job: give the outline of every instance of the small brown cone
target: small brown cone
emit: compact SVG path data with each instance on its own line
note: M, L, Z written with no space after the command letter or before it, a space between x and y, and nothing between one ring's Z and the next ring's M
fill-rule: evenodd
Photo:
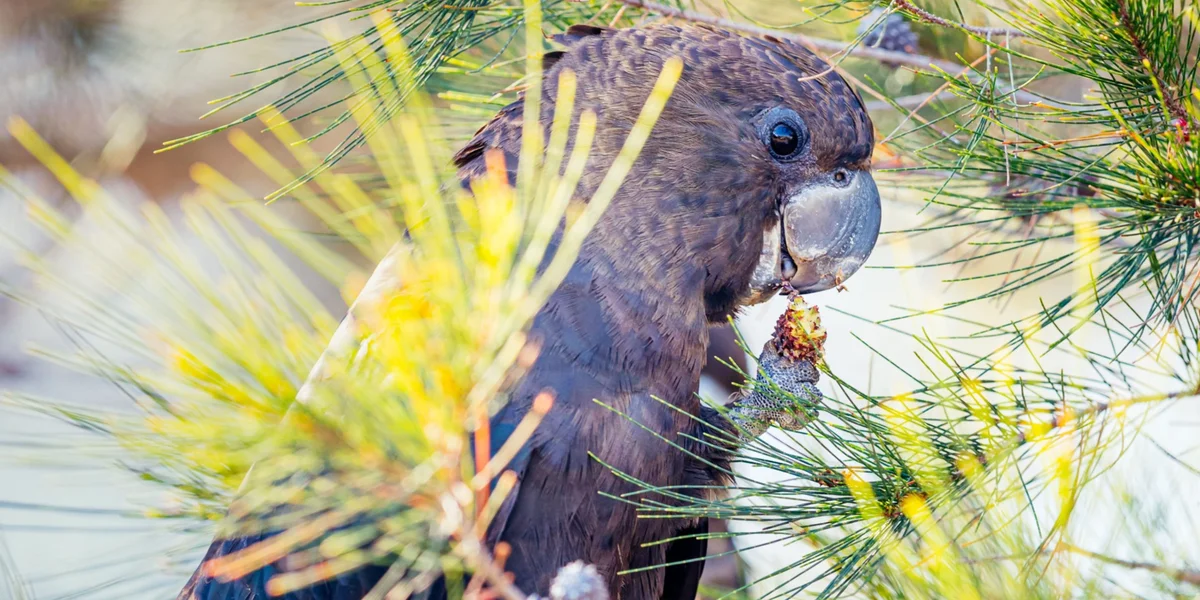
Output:
M794 361L807 361L815 365L824 361L824 346L827 334L820 321L819 311L817 307L808 305L801 296L795 295L790 298L788 306L777 322L772 340L775 350L782 356Z

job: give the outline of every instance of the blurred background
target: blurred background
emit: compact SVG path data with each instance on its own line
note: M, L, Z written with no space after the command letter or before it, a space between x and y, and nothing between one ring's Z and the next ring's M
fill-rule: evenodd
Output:
M261 198L277 186L235 152L224 137L218 136L155 155L163 142L207 128L198 118L210 109L208 102L262 81L264 76L230 77L233 73L276 62L327 45L316 32L296 31L274 36L265 43L252 42L186 54L181 50L255 34L301 20L290 0L0 0L0 125L17 116L26 121L82 174L96 179L123 205L134 209L151 202L178 220L180 200L196 188L189 171L195 163L207 163ZM187 576L164 557L204 543L203 534L181 535L164 522L119 517L127 511L139 512L154 489L127 472L113 467L113 456L78 447L76 465L63 464L61 450L83 442L78 429L52 420L4 410L0 426L0 550L38 598L172 598ZM57 302L53 294L36 288L25 251L40 256L83 294L94 294L98 302L135 307L138 281L130 281L130 294L101 293L104 274L90 258L85 244L58 246L39 234L12 190L0 187L0 236L0 281L37 299L31 306L0 296L0 387L115 411L131 411L132 405L115 385L29 354L30 348L72 349L72 340L40 313ZM89 240L89 227L104 235L88 213L74 204L54 177L0 126L0 163L17 182L72 215L81 239ZM306 279L332 310L344 310L337 290L316 276ZM199 260L213 262L192 239L181 239L183 247L194 246ZM248 126L247 131L278 152L273 139ZM16 598L18 590L0 583L0 598ZM142 281L153 282L157 274L146 272Z
M298 8L287 0L0 0L0 125L17 116L26 121L80 172L95 179L130 208L152 203L178 219L178 202L196 188L190 172L195 163L207 163L248 191L263 197L278 186L232 150L225 136L217 135L156 155L163 142L197 132L212 124L197 121L212 101L244 89L267 75L229 75L296 56L327 44L318 32L301 28L255 41L184 54L178 51L264 32L320 15L321 8ZM152 501L155 488L111 464L115 458L81 448L73 465L48 456L82 439L76 429L50 419L0 412L0 562L22 576L35 598L168 598L189 574L164 557L207 545L207 534L180 531L164 521L120 518ZM1037 312L1042 298L1057 298L1076 286L1069 278L1048 281L1006 298L973 302L937 315L921 314L985 292L995 281L970 277L1003 270L1008 257L954 264L980 251L966 240L1020 235L1020 224L994 232L961 227L883 236L870 264L840 291L822 292L807 299L820 307L829 336L827 357L833 370L863 390L878 395L900 393L912 383L898 367L921 369L921 364L896 365L880 360L869 347L886 347L894 358L921 347L913 335L953 339L957 320L999 322ZM1200 410L1186 402L1131 417L1144 420L1143 434L1129 444L1119 468L1106 471L1083 499L1088 523L1077 539L1135 551L1159 546L1154 536L1167 536L1176 563L1200 564L1200 527L1186 515L1200 497L1194 465L1200 463ZM22 204L0 187L0 231L11 243L0 244L0 283L33 295L37 302L26 305L0 296L0 388L121 411L132 408L116 386L28 354L29 348L68 349L78 340L40 314L58 299L39 290L25 265L31 252L47 262L81 294L88 295L98 275L85 247L57 246L35 233ZM801 543L746 550L741 567L726 557L709 568L708 580L727 586L769 575L807 551ZM45 169L0 127L0 162L20 185L66 207L66 193ZM893 188L884 191L884 232L921 228L937 216L916 194ZM929 92L907 72L856 60L847 66L856 75L878 81L895 97ZM739 324L753 350L765 343L783 304L774 301L743 314ZM781 24L806 19L800 3L738 2L745 13ZM970 54L963 37L917 27L923 50L937 55ZM1161 526L1152 532L1121 530L1130 490L1136 490L1140 509L1153 513ZM1038 362L1045 371L1088 368L1067 349L1046 357L1016 356L1013 364ZM335 314L345 309L337 288L315 274L306 278L317 297ZM871 102L878 130L885 132L900 119L885 103ZM805 29L834 37L852 36L855 24L814 24ZM128 294L96 295L96 304L135 303L136 281ZM241 128L281 157L287 152L255 126ZM73 208L76 230L86 237L90 225L88 212ZM956 340L957 347L989 350L994 340ZM702 393L714 398L729 393L711 380L703 382ZM1136 573L1113 574L1131 590L1139 590ZM805 443L802 437L771 433L780 445ZM967 9L967 18L987 23L985 11ZM17 591L0 582L0 598L17 597ZM1108 343L1099 336L1076 338L1076 344ZM1127 360L1154 363L1159 357L1140 355ZM708 9L728 16L728 8L715 2ZM744 546L754 546L753 535L736 538ZM945 267L917 269L903 267L936 263ZM873 323L890 317L906 317L881 326ZM756 589L766 593L773 584L769 578ZM296 210L298 225L308 217Z

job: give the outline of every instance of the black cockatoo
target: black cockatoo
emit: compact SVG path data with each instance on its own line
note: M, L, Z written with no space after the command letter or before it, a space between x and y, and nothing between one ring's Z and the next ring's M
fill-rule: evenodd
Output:
M692 536L666 545L648 543L706 531L706 521L638 518L634 507L611 499L634 489L589 455L654 486L711 487L722 478L718 466L730 462L728 451L690 442L682 434L704 437L693 415L730 431L731 426L696 397L712 324L722 323L741 306L764 300L786 288L807 293L835 287L862 265L874 246L880 223L880 200L869 170L873 144L873 126L856 91L815 55L794 43L769 37L752 38L706 27L658 25L622 30L575 26L559 38L567 50L547 55L543 98L555 98L558 70L570 69L578 76L577 105L598 114L596 139L578 195L590 198L621 147L667 58L683 58L684 71L650 138L614 200L587 239L569 275L537 315L530 333L542 343L537 359L492 423L492 432L508 431L526 414L539 391L552 389L557 399L520 456L511 465L520 480L487 533L487 543L507 542L513 550L506 564L520 590L545 595L558 568L579 559L598 568L614 599L694 599L703 561L621 575L621 571L703 557L706 543ZM522 110L520 101L502 110L455 157L464 180L483 174L488 150L501 150L513 171L519 154ZM237 581L213 581L199 569L179 597L202 600L263 599L268 568ZM382 575L383 568L359 570L285 597L348 600L361 598ZM225 555L257 540L237 539L215 541L207 558ZM670 448L656 434L676 440L704 460ZM598 398L637 422L596 404ZM548 131L553 106L542 114Z

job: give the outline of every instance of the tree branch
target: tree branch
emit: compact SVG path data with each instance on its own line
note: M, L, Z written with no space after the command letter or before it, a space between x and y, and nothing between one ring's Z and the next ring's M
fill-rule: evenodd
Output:
M1148 72L1155 82L1173 119L1185 123L1189 120L1187 110L1179 100L1172 94L1171 89L1157 69L1152 64L1144 43L1132 21L1129 11L1127 0L1118 0L1119 13L1118 17L1122 27L1125 31Z
M916 6L909 0L893 0L894 6L907 12L923 22L944 27L958 29L979 35L987 36L1026 37L1026 33L1020 30L998 27L985 27L968 25L947 19L929 12Z
M946 90L939 90L932 94L928 93L913 94L892 99L899 107L912 110L918 108L931 101L948 100L960 97L953 92ZM1068 109L1073 107L1063 103L1021 90L1012 91L1008 90L1003 93L1012 93L1012 97L1017 103L1027 105L1039 104L1047 107L1059 109ZM865 102L865 108L870 112L893 109L894 107L891 103L880 100Z
M1061 541L1058 545L1070 552L1084 556L1101 562L1135 570L1143 570L1161 574L1179 582L1195 585L1200 585L1200 571L1183 568L1175 568L1158 564L1139 561L1130 561L1086 550Z

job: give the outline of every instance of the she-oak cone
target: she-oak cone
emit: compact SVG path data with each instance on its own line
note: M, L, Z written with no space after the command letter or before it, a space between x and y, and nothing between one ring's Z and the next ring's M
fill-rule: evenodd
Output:
M821 324L818 307L808 305L801 296L795 295L790 298L787 308L777 321L771 343L778 354L796 362L807 361L815 365L821 363L824 357L824 346L827 336L826 331Z

